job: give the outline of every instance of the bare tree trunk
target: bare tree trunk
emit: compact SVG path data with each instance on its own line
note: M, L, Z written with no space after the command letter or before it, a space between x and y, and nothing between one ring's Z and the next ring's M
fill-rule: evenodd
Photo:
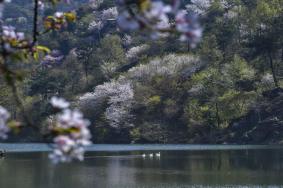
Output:
M277 87L278 89L279 86L275 71L274 66L272 55L269 51L268 55L270 63L270 67L272 72L273 80L274 78L275 87Z
M191 50L190 42L188 40L187 45L187 52L190 52Z
M217 126L219 129L220 127L220 123L219 110L218 103L216 102L215 104L216 112Z
M86 82L86 86L88 86L88 62L86 61L88 61L87 59L84 63L84 69Z

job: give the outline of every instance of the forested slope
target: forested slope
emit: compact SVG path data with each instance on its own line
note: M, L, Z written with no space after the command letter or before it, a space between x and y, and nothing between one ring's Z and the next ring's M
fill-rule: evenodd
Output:
M46 122L51 112L50 97L55 95L62 96L71 101L73 106L81 109L91 122L94 143L254 143L278 143L283 140L282 127L282 114L274 112L282 112L282 94L270 99L262 95L268 91L282 87L283 65L283 0L202 0L182 1L189 11L194 11L199 14L203 30L202 40L195 49L190 47L173 36L152 40L141 33L125 33L118 30L116 24L117 10L113 1L106 0L102 1L78 1L65 9L76 9L77 21L61 31L47 33L39 39L41 43L53 49L48 60L26 63L22 73L25 79L19 86L27 110L43 133L46 129ZM29 21L31 17L29 3L15 1L7 6L4 23L16 25L24 31L29 31ZM21 117L20 111L13 101L10 89L0 80L1 95L0 104L6 107L16 117ZM38 135L29 130L7 141L40 141ZM257 109L267 118L250 120L246 123L244 119ZM265 132L270 123L271 127L276 124L276 128L270 128L270 136L258 136ZM43 15L54 11L51 7L40 13ZM16 70L18 65L11 63L11 67ZM271 108L269 112L262 111Z

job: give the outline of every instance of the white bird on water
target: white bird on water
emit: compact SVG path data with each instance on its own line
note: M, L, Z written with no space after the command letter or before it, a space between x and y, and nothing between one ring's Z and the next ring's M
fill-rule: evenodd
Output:
M154 154L152 153L151 153L147 155L143 153L142 156L144 158L146 158L146 156L150 156L148 157L153 158L154 156L158 158L160 158L161 154L160 152Z
M159 152L154 155L159 158L161 155L161 153Z

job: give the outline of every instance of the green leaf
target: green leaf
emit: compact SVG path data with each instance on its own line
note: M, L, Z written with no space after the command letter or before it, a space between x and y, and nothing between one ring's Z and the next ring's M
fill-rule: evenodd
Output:
M40 51L43 51L45 53L50 53L51 51L48 47L39 45L35 47L37 48L36 49Z
M76 20L76 16L75 13L69 12L68 13L64 13L64 15L67 21L70 22L74 22Z
M33 54L33 58L36 60L40 59L39 58L39 56L38 52L34 52Z

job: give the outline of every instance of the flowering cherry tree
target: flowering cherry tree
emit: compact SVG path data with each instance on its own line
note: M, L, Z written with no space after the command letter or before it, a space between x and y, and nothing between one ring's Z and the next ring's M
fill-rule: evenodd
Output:
M107 82L101 85L98 85L92 93L88 93L84 95L79 98L79 105L82 106L90 105L95 108L102 104L99 103L105 103L105 102L109 105L105 111L105 116L111 127L115 128L128 127L132 127L132 121L131 109L133 105L134 99L134 93L132 84L123 77L122 76L117 80L112 80L111 82Z

